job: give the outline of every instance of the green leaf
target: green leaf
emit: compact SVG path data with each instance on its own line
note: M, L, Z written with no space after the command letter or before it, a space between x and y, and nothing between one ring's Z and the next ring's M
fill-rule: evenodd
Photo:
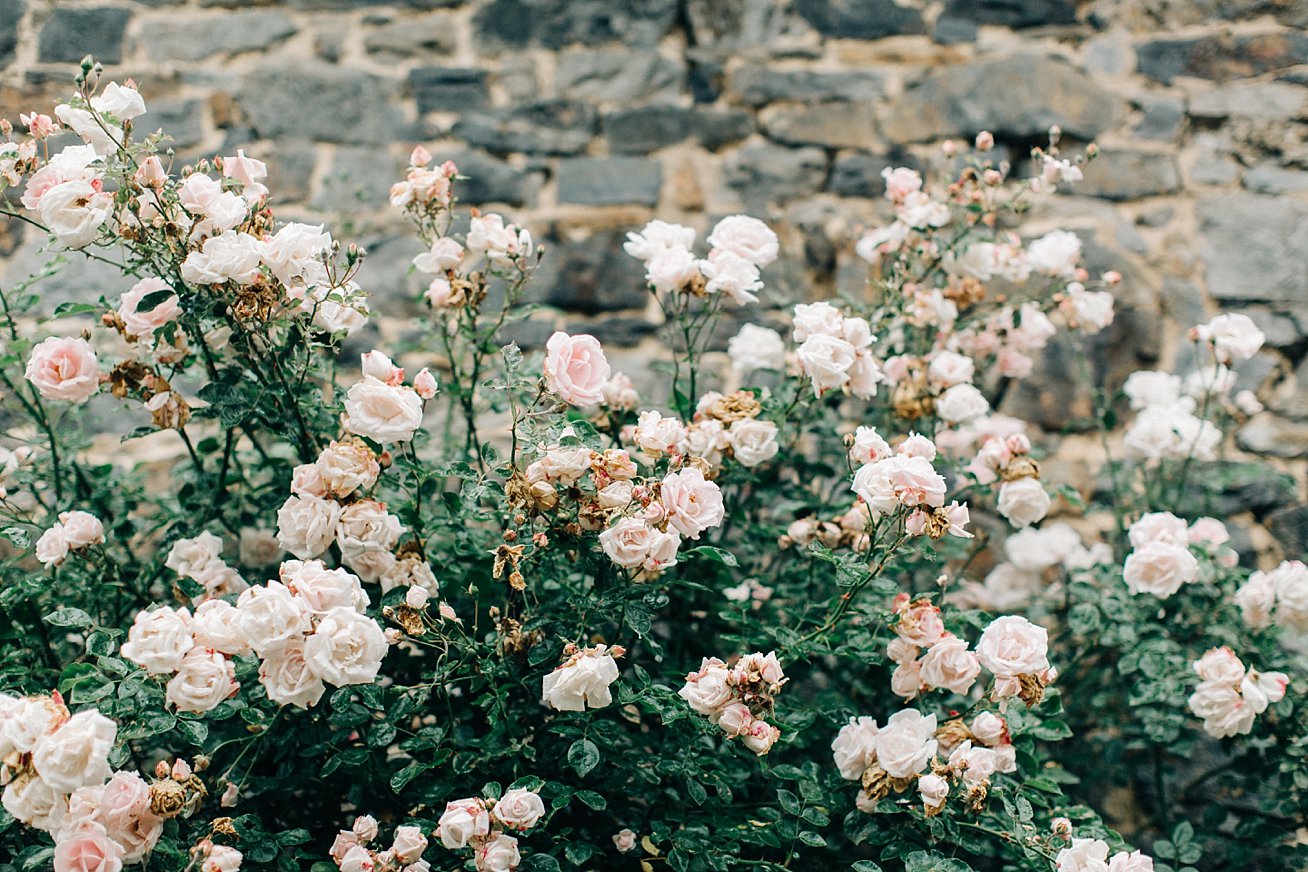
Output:
M31 540L29 534L21 528L12 526L0 531L0 535L12 543L16 547L24 550L31 546Z
M594 791L586 790L582 790L575 793L575 798L594 810L601 811L607 807L607 800L600 794Z
M688 778L686 783L689 795L696 805L701 805L707 800L707 792L704 786L698 781Z
M739 565L736 557L726 550L712 546L704 545L688 550L685 555L691 555L700 556L712 561L718 562L731 567L735 567Z
M851 868L855 872L883 872L882 867L872 861L866 860L855 861Z
M820 834L810 831L802 831L799 835L799 840L806 845L813 847L821 847L826 845L826 840Z
M598 747L588 739L582 738L572 744L567 753L567 761L582 778L593 770L600 760L600 753Z
M80 608L66 607L58 610L46 616L45 621L53 626L75 628L90 627L93 623L92 617Z

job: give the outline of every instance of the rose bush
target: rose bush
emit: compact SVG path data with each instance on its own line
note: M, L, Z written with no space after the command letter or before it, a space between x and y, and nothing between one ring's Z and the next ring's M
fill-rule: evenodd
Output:
M1083 495L1043 477L1039 434L994 408L1060 330L1081 359L1112 318L1116 274L1089 275L1076 234L1057 230L1024 242L1012 216L1080 175L1086 156L1063 157L1055 131L1024 179L992 157L993 137L945 145L953 176L940 188L909 168L887 169L887 221L856 242L871 271L864 297L794 304L785 330L747 322L717 356L706 351L728 308L750 319L781 243L762 220L724 217L697 250L696 230L655 220L628 235L668 334L662 380L616 373L595 336L555 331L540 356L503 340L505 324L535 314L525 294L543 251L526 227L458 207L459 169L418 147L390 196L425 246L414 261L430 311L414 341L360 354L342 351L373 314L356 277L365 253L317 227L275 218L275 178L244 152L179 167L134 85L109 83L88 59L67 102L2 127L0 209L51 234L52 268L0 292L1 488L0 869L114 872L138 864L155 869L425 872L429 869L753 868L1163 870L1302 867L1308 788L1308 723L1302 709L1308 570L1295 560L1249 572L1214 505L1221 482L1206 466L1257 398L1231 394L1231 366L1255 354L1263 338L1247 317L1222 314L1192 331L1197 364L1188 374L1136 373L1122 385L1090 385L1094 417L1107 461L1102 490ZM65 257L107 260L124 278L92 304L48 300L38 285ZM105 412L136 425L123 439L178 446L177 461L125 462L95 431ZM1132 417L1119 447L1111 436L1121 414Z

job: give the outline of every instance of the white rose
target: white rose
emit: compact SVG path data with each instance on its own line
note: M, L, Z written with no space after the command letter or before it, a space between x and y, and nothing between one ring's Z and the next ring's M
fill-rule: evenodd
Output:
M1234 686L1239 684L1246 675L1245 665L1231 649L1225 646L1208 650L1198 661L1192 663L1192 669L1203 681Z
M627 234L627 240L624 244L624 250L630 255L642 261L648 261L661 251L670 248L691 249L695 243L695 229L658 220L651 220L639 233L633 232Z
M947 799L949 791L949 784L946 779L933 773L929 773L918 779L918 791L925 807L932 809L942 806Z
M180 576L193 578L202 573L206 567L215 562L221 563L222 540L210 533L202 532L196 537L188 539L180 539L172 546L164 564Z
M239 872L243 861L243 854L238 849L223 845L212 845L200 868L200 872Z
M1276 582L1269 573L1259 571L1253 573L1248 579L1236 592L1233 598L1234 603L1240 608L1245 625L1254 629L1266 628L1272 621L1272 611L1276 603Z
M323 226L292 222L282 227L277 233L261 241L257 249L258 256L278 280L289 289L299 291L309 285L318 284L326 279L326 270L319 257L332 249L332 239Z
M1250 359L1259 351L1265 340L1265 336L1248 316L1240 313L1224 313L1214 318L1206 324L1194 327L1194 334L1199 340L1212 343L1217 359L1224 364Z
M991 712L983 712L974 719L969 728L974 737L983 744L992 747L1001 743L1007 731L1007 724L1003 718Z
M38 209L42 222L52 233L61 247L71 249L84 247L95 240L101 227L112 214L113 198L112 194L95 190L89 182L80 180L71 180L55 186L42 195Z
M67 810L64 793L39 777L29 776L14 779L4 789L0 803L14 818L27 825L53 833L60 829Z
M998 511L1016 527L1020 528L1025 527L1044 518L1052 505L1052 500L1038 479L1028 477L1001 483L997 504Z
M825 301L809 304L798 304L794 307L793 320L793 340L798 343L802 343L812 336L821 335L840 336L843 328L844 317L838 308Z
M849 455L851 462L857 465L866 465L889 456L893 453L889 445L873 427L859 426L855 432L852 445L849 450Z
M359 844L355 844L346 851L339 861L339 872L374 872L376 865L372 852Z
M320 560L310 560L299 564L285 579L286 586L296 597L302 599L308 608L316 614L323 614L337 607L347 607L361 612L369 603L369 598L362 588L359 578L343 569L328 569Z
M61 565L67 557L70 549L61 524L56 524L42 533L35 546L35 553L39 561L46 567Z
M278 509L278 540L282 547L302 559L314 558L326 551L335 538L337 525L341 515L341 506L334 501L308 495L293 495Z
M599 534L599 541L604 551L614 563L627 568L634 568L642 565L647 557L652 537L655 532L640 518L624 518Z
M438 822L436 834L447 849L456 850L467 846L472 840L488 835L490 828L489 814L483 800L472 797L448 802Z
M950 753L948 764L957 771L961 771L963 785L968 788L976 787L986 782L995 769L995 757L994 752L986 748L974 746L971 741L964 741Z
M534 826L545 813L545 807L539 795L535 792L520 788L508 790L495 804L491 812L492 816L506 827L519 830L525 830Z
M936 399L936 413L944 421L955 424L968 423L990 412L989 402L981 392L972 384L962 383L950 387Z
M582 711L588 708L600 708L608 705L613 701L609 687L618 677L618 668L613 657L604 646L577 651L568 661L545 676L542 685L542 702L560 711Z
M773 422L754 419L743 419L733 422L727 434L733 455L745 467L754 467L766 462L776 455L779 449L777 441L778 427Z
M451 270L457 270L461 264L464 256L464 247L456 240L449 237L440 237L434 240L429 251L421 253L413 258L412 263L417 270L432 275L442 275Z
M120 122L131 120L146 113L144 101L138 91L133 88L120 85L116 82L111 82L90 100L92 108L98 112L110 114Z
M190 284L223 284L230 281L240 284L250 284L259 276L261 241L250 235L230 230L219 235L206 239L200 250L189 253L182 265L182 278Z
M871 717L863 716L851 719L837 734L831 745L835 762L842 778L852 781L860 780L864 772L876 762L876 743L878 732L877 721Z
M346 418L344 424L346 430L381 443L410 441L422 422L422 400L412 388L403 385L391 386L374 378L366 377L349 388L345 402Z
M893 778L906 778L919 774L936 752L938 743L934 736L936 725L936 715L923 716L917 709L905 709L894 713L876 735L876 750L878 763Z
M166 702L179 711L194 712L209 712L238 689L233 663L219 651L195 646L183 659L176 673L166 686Z
M849 380L849 371L855 361L856 351L853 345L838 336L821 333L816 333L809 336L800 346L796 353L799 362L805 374L810 378L815 395L819 396L829 390L842 388Z
M727 351L733 366L738 372L749 373L758 370L783 370L785 366L786 347L783 338L777 331L757 325L746 323L728 343Z
M71 792L84 785L98 785L107 780L111 773L108 756L114 745L118 725L92 708L74 714L54 732L48 733L37 742L32 753L32 763L41 779L52 787L65 792Z
M121 652L124 657L142 667L151 674L165 674L173 672L178 668L184 656L194 645L191 614L185 608L173 609L165 606L158 609L138 612L128 634L128 641L121 646Z
M400 863L407 864L418 861L428 845L428 840L419 826L401 826L396 829L391 850L395 857Z
M981 664L998 678L1008 678L1028 674L1039 673L1049 668L1047 656L1048 646L1048 634L1046 629L1035 624L1020 616L1009 616L998 617L987 626L977 644L976 651Z
M510 872L518 866L521 861L517 838L501 834L484 842L476 848L475 855L476 866L479 872Z
M1230 685L1204 681L1188 699L1189 709L1203 720L1203 728L1211 737L1220 738L1247 734L1251 731L1257 713L1252 706L1248 705L1238 690Z
M1280 625L1300 630L1308 630L1308 568L1302 561L1284 561L1270 575L1274 578L1277 601L1277 621Z
M704 658L698 671L690 674L682 688L678 691L678 695L686 701L695 712L711 717L716 715L734 698L734 692L729 680L730 673L723 662L715 658Z
M335 686L370 683L374 681L388 647L383 631L373 619L347 607L337 607L327 612L305 642L304 656L311 671L324 681Z
M269 649L281 643L298 638L311 629L307 603L293 595L287 587L279 582L271 581L263 585L251 587L239 596L236 607L239 614L239 625L246 641L255 652L261 656Z
M1199 564L1187 546L1160 542L1151 542L1140 548L1135 549L1127 558L1123 567L1123 576L1132 594L1149 593L1162 598L1170 597L1183 586L1198 579Z
M341 442L333 441L318 457L315 466L324 485L333 496L345 497L359 490L369 490L375 483L380 473L380 466L375 454L367 446L355 441L346 440Z
M1074 274L1080 258L1082 244L1078 236L1072 232L1057 230L1046 234L1027 245L1027 261L1033 270L1059 277L1069 278Z
M239 612L232 604L220 599L211 599L199 604L193 617L192 630L195 645L231 655L247 653L250 649L240 628Z
M303 709L315 705L325 691L325 685L309 668L304 655L304 640L298 636L265 649L259 671L260 680L270 700L279 705L293 705Z
M1143 515L1131 525L1128 531L1128 538L1133 548L1141 548L1154 542L1183 546L1187 545L1190 540L1189 528L1184 520L1169 512L1155 512Z
M733 215L722 219L715 226L707 238L708 244L713 248L727 251L760 268L766 267L777 259L779 252L779 242L775 233L763 222L753 217L742 215Z
M980 672L980 664L975 653L970 651L966 641L953 636L947 636L931 646L922 660L920 677L930 687L947 689L959 694L965 694L972 686Z
M399 518L387 512L385 505L377 501L363 500L348 505L341 513L337 523L335 537L340 547L343 558L348 562L353 558L369 552L390 551L398 541L404 530Z
M949 388L957 385L971 382L975 371L975 364L970 357L943 349L935 354L928 367L928 376L931 383L942 388Z
M721 491L714 482L706 480L701 470L691 467L668 475L663 479L660 491L660 502L666 511L669 524L682 535L697 540L703 531L720 524L725 515Z
M1061 850L1055 859L1058 872L1107 872L1109 847L1107 843L1097 839L1076 838L1072 840L1072 845Z

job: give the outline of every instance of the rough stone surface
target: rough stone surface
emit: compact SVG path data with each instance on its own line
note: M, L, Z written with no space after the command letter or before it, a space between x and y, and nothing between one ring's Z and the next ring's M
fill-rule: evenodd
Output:
M980 24L1004 26L1017 29L1045 25L1065 25L1075 22L1076 4L1070 0L950 0L942 14L944 18L963 19Z
M1179 189L1180 179L1175 159L1171 154L1110 150L1100 155L1086 168L1084 182L1076 186L1077 192L1112 200L1132 200L1173 193Z
M90 53L100 62L115 64L122 61L125 30L131 14L127 9L104 7L71 8L61 7L55 9L41 30L39 41L39 59L44 62L76 63Z
M1280 546L1282 553L1288 556L1302 556L1308 553L1308 505L1301 505L1277 511L1268 518L1268 527Z
M237 95L237 101L257 134L263 138L304 137L327 142L358 142L381 143L400 139L407 125L397 103L400 88L394 80L337 67L304 65L289 69L276 67L256 70L249 75ZM353 107L347 118L342 118L340 111L341 106Z
M881 174L883 170L904 164L878 155L853 152L839 155L834 162L828 182L828 189L838 195L852 197L879 197L885 193L885 181Z
M778 101L817 102L832 100L854 101L875 99L884 93L885 85L884 75L874 70L861 70L845 72L818 72L803 70L779 70L764 66L745 66L733 73L730 78L730 88L739 99L756 106Z
M374 149L365 148L339 147L331 164L321 179L321 185L311 204L316 210L344 215L354 212L376 210L386 203L390 186L403 174L404 161L394 156L379 156Z
M822 188L828 171L826 154L820 149L811 147L794 149L781 146L758 144L744 147L728 158L724 168L727 185L744 201L751 204L779 203L816 192Z
M1235 83L1223 85L1196 96L1190 101L1189 112L1194 117L1208 119L1226 118L1231 116L1282 120L1308 117L1308 88L1283 82Z
M439 16L424 16L419 18L406 17L381 26L367 33L364 40L365 49L372 55L382 58L409 58L428 59L434 54L445 55L451 54L457 47L457 36L450 19Z
M26 7L25 0L0 0L0 67L4 66L11 60L18 42L18 26Z
M463 116L453 127L454 136L471 144L495 153L522 152L529 154L568 155L580 153L593 138L597 123L596 110L587 104L562 100L552 100L521 105L510 110L495 110Z
M1259 300L1303 303L1308 297L1308 205L1293 200L1244 194L1231 194L1199 200L1199 212L1204 242L1202 254L1206 266L1209 291L1219 300Z
M811 25L824 35L852 39L878 39L895 35L924 33L925 26L920 12L890 0L797 0L795 8Z
M647 153L687 139L690 134L694 112L689 108L671 105L662 105L619 110L605 116L603 120L603 131L611 149L616 152L638 154Z
M954 136L970 137L980 130L1018 137L1033 137L1044 133L1055 124L1068 134L1090 138L1116 123L1125 112L1125 102L1065 63L1045 57L1028 54L997 60L990 60L938 69L888 105L882 119L882 134L890 141L911 142Z
M481 44L509 48L538 45L556 49L571 44L594 45L607 42L616 42L636 46L653 46L673 25L678 9L677 0L493 0L477 10L472 23Z
M263 51L298 32L295 24L281 12L269 10L249 10L209 14L191 19L171 16L152 19L141 31L138 40L151 56L164 60L195 61L215 55Z
M1235 37L1227 35L1200 39L1159 40L1143 44L1137 48L1137 65L1140 72L1154 79L1169 84L1180 75L1220 80L1249 77L1308 63L1308 36L1295 33L1278 33L1253 36Z
M534 188L529 174L492 155L479 151L470 149L453 152L447 155L459 168L460 174L469 177L460 183L459 196L461 201L475 205L490 203L503 203L514 206L521 206L528 203L534 194Z
M661 181L660 164L650 160L636 157L584 158L568 158L560 163L558 171L558 195L560 202L590 205L610 205L633 204L653 205L657 203Z
M561 58L555 80L557 92L571 97L624 102L642 100L660 94L670 94L679 91L685 68L655 52L603 51L566 52Z
M544 242L551 254L540 266L538 291L543 290L543 302L568 310L591 314L608 311L641 308L648 300L642 264L622 251L623 232L599 233L583 244L547 236Z
M485 70L470 68L446 67L420 67L409 71L408 80L420 113L435 111L456 111L461 112L482 108L488 101L487 74Z
M877 144L877 131L873 105L869 103L827 103L813 106L789 107L775 107L762 116L763 129L770 139L789 145L816 145L832 148L865 148Z

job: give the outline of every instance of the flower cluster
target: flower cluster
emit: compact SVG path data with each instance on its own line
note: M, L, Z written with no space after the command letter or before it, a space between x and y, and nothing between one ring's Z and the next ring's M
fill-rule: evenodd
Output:
M1244 622L1248 627L1258 629L1268 627L1274 622L1279 626L1300 631L1308 630L1308 568L1302 561L1291 560L1283 562L1270 571L1255 571L1235 593L1234 600L1241 611Z
M422 423L423 403L437 395L436 379L425 368L416 375L411 386L404 384L404 369L395 366L387 356L375 350L362 356L362 378L349 388L346 395L344 429L379 444L409 442Z
M36 543L36 554L41 563L48 567L56 567L63 563L69 555L106 542L102 521L86 511L75 510L60 513L58 522L45 531Z
M1073 838L1070 845L1059 852L1055 859L1057 872L1154 872L1153 859L1139 851L1120 851L1110 855L1110 846L1101 839L1087 838Z
M1215 739L1250 733L1256 716L1265 712L1269 705L1283 699L1289 682L1288 676L1281 672L1262 672L1246 667L1229 647L1212 648L1191 666L1200 677L1200 683L1188 701L1189 708L1198 717L1203 718L1203 730Z
M1191 536L1190 528L1184 520L1168 512L1157 512L1144 515L1130 526L1129 540L1133 550L1127 557L1123 569L1123 577L1132 594L1149 593L1161 598L1171 597L1184 585L1195 581L1199 574L1199 563L1190 549Z
M767 721L774 711L776 696L788 681L774 652L764 654L756 652L742 656L731 666L717 658L704 658L698 670L687 674L685 683L678 693L694 711L706 716L730 738L740 738L747 748L759 756L767 755L781 735L779 728Z
M189 579L204 588L203 598L214 599L242 593L249 586L239 572L224 561L221 555L223 544L221 539L209 532L203 532L196 537L179 539L173 544L164 564L181 578Z
M894 450L871 428L860 427L850 447L851 461L863 463L854 474L850 488L857 496L870 521L874 523L903 509L909 510L905 524L906 531L912 535L927 535L936 540L947 534L964 538L972 538L964 527L969 521L968 507L955 501L946 506L943 501L947 488L945 480L932 465L937 455L936 447L930 439L919 434L911 434Z
M570 644L564 650L565 660L543 678L541 702L558 711L581 711L608 706L613 701L609 686L617 679L619 673L615 658L623 656L626 651L619 646L611 647L602 644L582 649Z
M428 839L419 826L403 825L396 828L390 848L383 850L373 845L379 834L378 821L370 815L364 815L355 819L351 829L339 831L330 849L330 855L341 872L428 872L432 866L421 857L428 846Z
M643 262L646 269L646 280L655 292L665 294L685 293L696 296L724 294L737 304L758 302L757 294L763 287L760 271L776 260L780 249L777 237L764 223L750 216L732 215L721 220L706 238L710 248L706 259L697 259L692 251L696 234L692 228L656 220L650 222L639 232L629 233L624 248L627 253Z
M510 789L497 799L487 800L475 796L449 802L439 820L436 834L445 848L452 850L472 847L474 864L478 872L508 872L517 868L521 860L517 838L504 831L524 832L536 826L546 814L544 805L537 791L520 787Z
M1053 501L1040 482L1040 467L1030 455L1032 445L1024 433L1008 434L990 433L982 435L980 447L967 469L980 485L999 483L996 509L1016 528L1024 528L1043 519L1048 514Z
M872 399L885 376L872 351L874 338L866 318L846 315L830 302L823 302L795 305L793 317L793 339L798 345L796 356L799 366L810 381L815 395L820 396L831 390L846 391L861 399Z
M895 638L888 645L888 657L897 664L891 678L892 690L899 696L910 700L931 689L946 689L959 694L966 694L980 674L981 666L976 653L969 650L967 642L946 631L940 617L940 609L925 598L913 601L907 592L897 595L893 604Z

